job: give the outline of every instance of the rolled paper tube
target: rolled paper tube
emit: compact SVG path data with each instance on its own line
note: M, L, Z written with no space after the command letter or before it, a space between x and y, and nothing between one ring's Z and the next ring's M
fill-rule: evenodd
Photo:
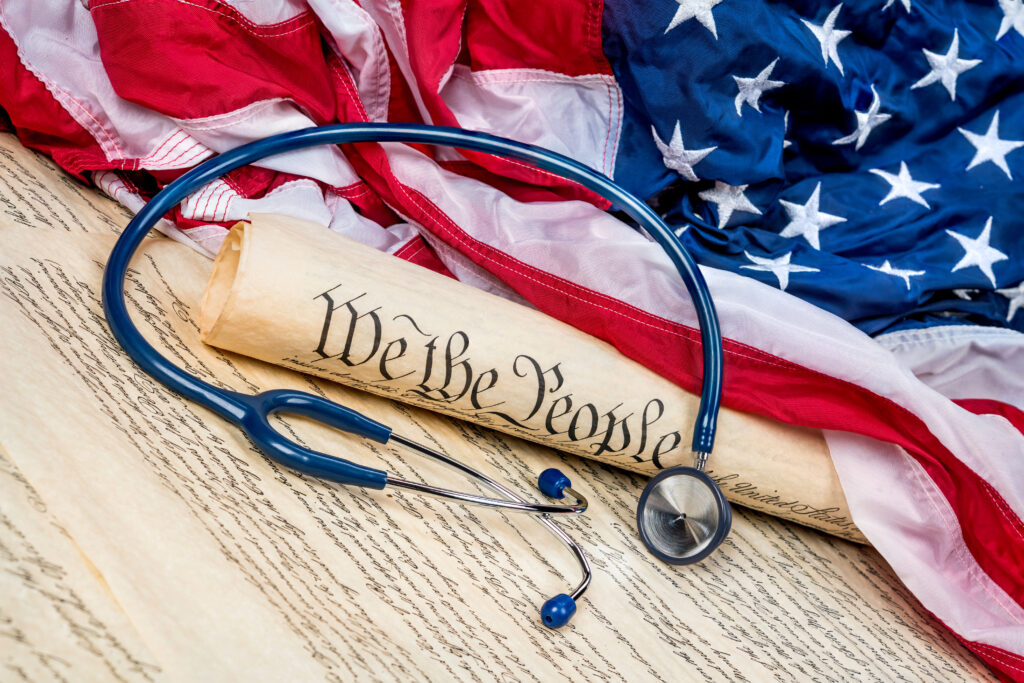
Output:
M216 258L201 307L200 326L204 343L455 417L564 451L650 476L667 467L694 463L688 445L699 398L618 352L614 347L537 311L372 249L310 222L257 213L232 228ZM717 443L706 468L732 502L864 543L852 520L822 433L725 408L720 415Z

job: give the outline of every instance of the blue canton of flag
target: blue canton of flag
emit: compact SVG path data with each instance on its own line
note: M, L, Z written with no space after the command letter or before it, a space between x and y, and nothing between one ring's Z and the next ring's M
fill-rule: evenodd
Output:
M836 3L721 0L662 0L640 8L623 0L607 0L604 44L628 104L614 177L659 207L700 263L758 278L841 316L871 334L934 324L967 323L1024 328L1024 2L1011 0L988 4L899 0Z

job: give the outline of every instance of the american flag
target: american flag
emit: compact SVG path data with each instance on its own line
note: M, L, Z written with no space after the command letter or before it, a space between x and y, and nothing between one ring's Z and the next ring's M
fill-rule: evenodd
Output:
M1024 1L973 2L909 0L846 2L706 0L389 1L307 0L0 0L0 108L21 140L136 211L161 186L215 153L273 133L339 121L414 121L481 130L554 149L609 175L656 205L702 265L718 306L726 339L725 404L824 431L856 522L926 608L1003 677L1024 681L1024 149ZM521 164L484 155L397 145L364 144L291 153L232 173L184 201L163 227L212 254L233 222L256 210L308 218L395 255L531 304L600 338L692 391L699 390L699 334L684 289L658 247L605 211L609 206L583 189Z

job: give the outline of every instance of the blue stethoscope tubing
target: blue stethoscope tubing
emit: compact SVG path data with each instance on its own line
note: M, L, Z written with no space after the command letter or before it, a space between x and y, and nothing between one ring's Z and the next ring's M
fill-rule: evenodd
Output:
M608 200L635 220L665 251L680 274L694 304L702 339L703 372L701 396L691 443L700 463L712 449L721 397L723 355L720 328L712 299L702 273L669 227L645 203L604 176L563 155L542 148L483 133L448 127L385 123L343 123L288 132L249 143L216 156L179 177L156 194L126 226L111 253L104 274L102 289L103 307L112 332L125 351L149 375L181 395L206 407L243 429L260 450L288 467L331 481L377 489L401 482L404 487L435 494L443 490L390 478L385 472L307 449L287 439L269 425L268 416L278 412L302 415L382 443L396 437L388 427L349 409L315 395L289 390L274 390L252 395L217 388L175 365L148 343L131 321L123 293L129 262L152 227L170 210L199 188L235 169L269 156L320 145L368 142L422 143L472 150L521 160L576 182ZM586 506L532 506L518 497L500 507L542 514L557 512L578 512ZM541 489L549 495L561 499L563 490L574 493L566 480L552 489L545 488L542 474ZM573 542L574 551L585 566L585 580L572 597L578 597L589 582L589 566ZM460 494L460 501L482 504L492 500ZM515 495L489 479L488 485L508 496ZM557 627L560 615L545 624ZM710 482L704 472L681 467L701 475ZM402 444L418 447L403 438ZM433 451L431 457L446 458Z

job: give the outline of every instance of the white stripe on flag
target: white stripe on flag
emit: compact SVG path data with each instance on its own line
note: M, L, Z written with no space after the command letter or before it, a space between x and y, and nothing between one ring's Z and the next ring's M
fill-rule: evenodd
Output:
M95 138L108 160L131 159L150 156L178 130L169 118L116 96L100 58L97 32L89 11L82 2L63 0L4 0L0 5L0 21L17 45L21 61L47 88L73 119ZM53 49L58 44L62 49Z
M957 518L948 502L919 464L897 446L847 432L826 432L826 439L856 523L905 584L924 606L963 638L1016 652L1024 652L1024 611L977 564L964 542Z
M893 353L899 361L925 383L949 398L962 399L993 399L1024 410L1024 334L1011 329L966 325L951 325L900 331L876 337L876 341Z

